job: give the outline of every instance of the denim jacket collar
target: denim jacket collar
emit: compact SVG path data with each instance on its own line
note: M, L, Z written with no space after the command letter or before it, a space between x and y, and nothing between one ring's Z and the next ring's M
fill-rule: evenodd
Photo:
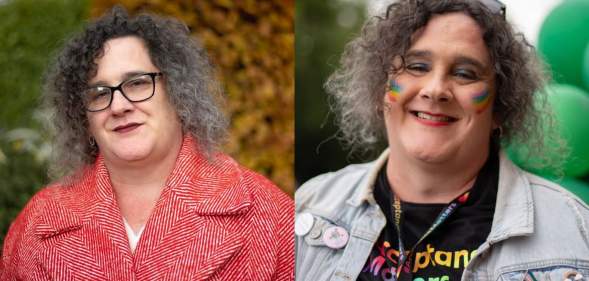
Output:
M519 169L518 170L503 151L500 155L500 165L497 200L492 228L488 239L489 243L497 242L513 236L519 236L532 234L534 230L534 206L531 187L529 182Z
M534 228L533 203L531 187L529 182L507 157L504 152L500 152L500 165L497 200L494 218L492 228L488 240L489 243L494 243L513 236L527 235L533 233ZM366 202L372 205L376 203L373 194L374 185L378 174L380 170L386 162L389 154L388 147L374 162L371 169L362 181L360 188L357 188L351 198L347 200L347 204L357 207ZM514 188L517 186L521 188Z
M350 206L359 207L362 203L367 202L372 205L376 204L373 193L374 187L378 174L380 170L386 162L388 158L389 152L388 147L373 163L372 167L362 181L359 188L356 189L353 195L350 199L346 201Z

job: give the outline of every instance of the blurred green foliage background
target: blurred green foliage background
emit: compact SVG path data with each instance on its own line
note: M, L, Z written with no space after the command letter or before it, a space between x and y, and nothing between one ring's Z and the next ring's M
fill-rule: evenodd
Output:
M296 127L295 132L296 138L295 173L298 186L316 175L341 168L347 164L369 159L371 155L351 155L343 149L336 137L337 131L334 121L334 117L329 111L327 96L322 86L329 75L336 69L343 46L359 32L366 15L364 3L360 1L331 1L297 0L296 5L295 27L296 91L295 99L296 115Z
M108 0L0 0L0 96L0 246L11 222L33 194L48 183L46 172L50 140L40 124L44 116L37 111L43 73L49 61L70 34L81 29L86 21L99 16L115 4L120 4L126 7L131 14L144 11L175 17L185 22L195 35L199 36L217 67L218 76L226 90L228 100L226 109L232 120L229 140L223 149L243 165L263 174L292 196L294 187L294 1L277 0L259 1L250 0L238 1L212 0L208 1Z
M0 240L1 244L11 222L36 190L47 184L46 168L48 141L40 123L41 114L37 110L43 72L51 56L63 44L63 40L71 33L79 30L88 13L88 2L84 0L48 0L42 1L26 0L0 2L0 70Z

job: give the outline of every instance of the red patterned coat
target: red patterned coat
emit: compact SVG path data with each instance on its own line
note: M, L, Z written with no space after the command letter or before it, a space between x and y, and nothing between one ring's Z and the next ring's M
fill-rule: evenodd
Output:
M45 188L33 197L12 225L5 240L0 269L0 280L294 280L294 268L293 201L266 179L240 166L228 156L218 154L215 162L208 161L194 149L193 139L186 138L174 169L147 223L134 254L130 249L121 214L115 199L103 159L99 157L93 167L84 172L82 177L70 184L55 185Z

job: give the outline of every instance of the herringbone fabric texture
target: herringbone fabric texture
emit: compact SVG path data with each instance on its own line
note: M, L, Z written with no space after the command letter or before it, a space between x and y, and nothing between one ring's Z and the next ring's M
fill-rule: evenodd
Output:
M33 197L12 225L5 240L1 266L0 280L294 280L293 201L265 178L240 166L228 156L218 154L210 162L195 149L194 139L186 137L175 167L146 225L135 252L131 253L121 214L115 200L107 170L101 157L76 180L47 187Z

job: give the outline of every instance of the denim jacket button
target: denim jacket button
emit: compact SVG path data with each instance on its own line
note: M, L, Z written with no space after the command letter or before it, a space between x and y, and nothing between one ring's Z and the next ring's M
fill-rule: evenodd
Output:
M351 276L350 276L347 274L343 272L339 271L338 270L335 274L335 276L340 277L346 280L352 280Z

